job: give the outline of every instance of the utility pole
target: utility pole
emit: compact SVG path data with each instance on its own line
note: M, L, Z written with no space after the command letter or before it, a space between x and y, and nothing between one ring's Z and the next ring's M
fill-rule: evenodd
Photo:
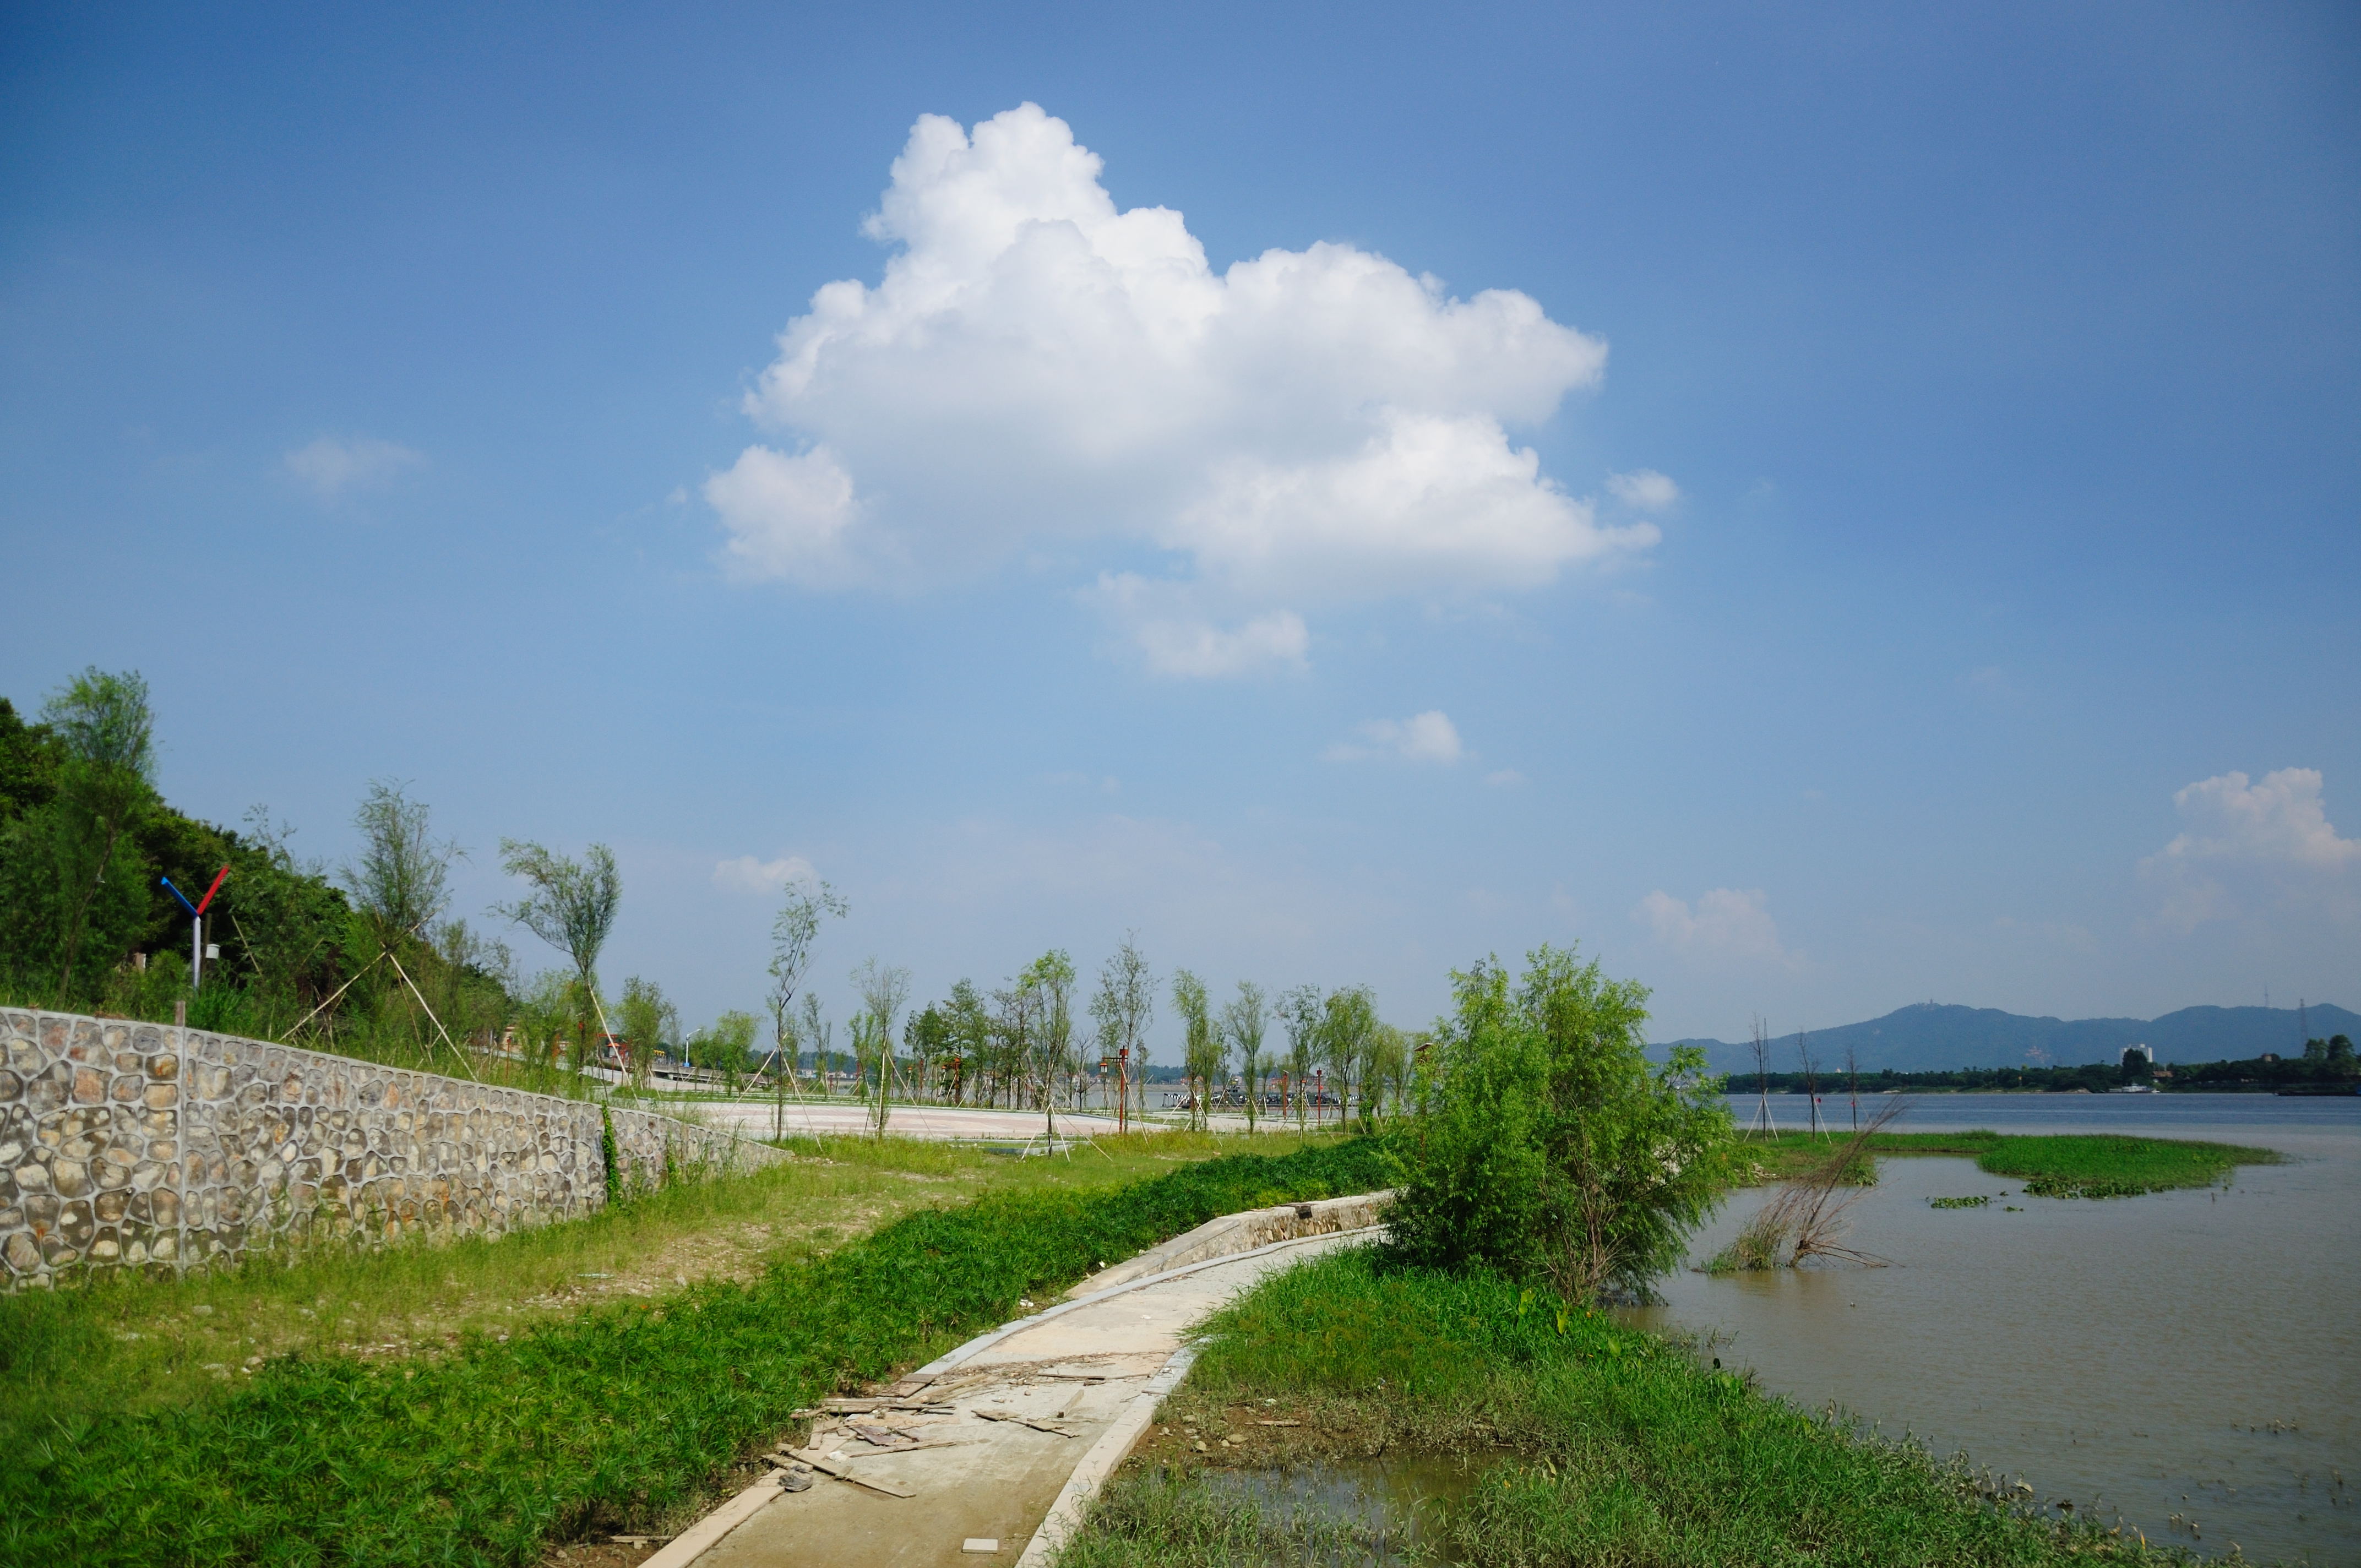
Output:
M1117 1103L1118 1135L1122 1135L1127 1129L1128 1086L1127 1068L1129 1047L1126 1046L1120 1048L1118 1056L1118 1082Z

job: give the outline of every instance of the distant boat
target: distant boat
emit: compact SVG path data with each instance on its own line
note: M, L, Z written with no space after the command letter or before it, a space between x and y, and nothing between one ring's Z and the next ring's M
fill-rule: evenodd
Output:
M2151 1094L2160 1092L2153 1085L2125 1085L2110 1091L2108 1092L2126 1094Z

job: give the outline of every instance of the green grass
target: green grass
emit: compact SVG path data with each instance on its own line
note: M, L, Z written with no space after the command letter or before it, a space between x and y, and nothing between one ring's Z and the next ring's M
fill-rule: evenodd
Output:
M1470 1454L1484 1471L1445 1516L1439 1535L1452 1560L1471 1564L1881 1564L2045 1565L2078 1561L2178 1562L2177 1555L2088 1526L2010 1507L1965 1469L1760 1395L1740 1377L1700 1365L1666 1341L1558 1304L1492 1276L1381 1271L1367 1248L1334 1253L1275 1277L1216 1318L1192 1376L1167 1410L1174 1428L1246 1435L1239 1453L1255 1465L1389 1454ZM1282 1539L1177 1544L1159 1522L1189 1516L1182 1489L1203 1461L1165 1429L1111 1489L1060 1568L1113 1568L1179 1563L1312 1563ZM1303 1425L1273 1430L1255 1418L1267 1409ZM1276 1430L1294 1447L1273 1449Z
M961 1202L950 1192L826 1255L772 1263L749 1281L715 1279L662 1298L609 1301L493 1337L471 1332L440 1354L377 1361L307 1351L279 1356L215 1395L126 1412L34 1398L39 1419L21 1418L0 1479L0 1562L44 1563L520 1563L536 1561L546 1542L671 1519L697 1504L740 1459L792 1428L789 1412L827 1392L911 1365L1013 1313L1019 1298L1060 1290L1103 1259L1121 1258L1224 1212L1382 1186L1385 1160L1374 1142L1315 1143L1285 1156L1238 1155L1205 1159L1162 1134L1137 1155L1164 1174L1115 1186L1029 1184ZM33 1365L60 1347L21 1327L73 1321L20 1314L11 1302L0 1352L17 1397L39 1387ZM979 1157L939 1151L945 1168ZM547 1233L476 1246L485 1254ZM252 1288L242 1277L195 1288Z
M2023 1179L2026 1191L2041 1196L2101 1198L2212 1185L2240 1165L2278 1163L2281 1157L2268 1149L2196 1141L2107 1135L2008 1135L1976 1129L1946 1133L1881 1133L1870 1139L1869 1153L1880 1156L1957 1155L1973 1157L1984 1172ZM1805 1133L1784 1132L1772 1137L1741 1139L1742 1147L1755 1160L1758 1180L1792 1179L1829 1157L1844 1134L1817 1138ZM1860 1180L1874 1179L1873 1169L1856 1173Z
M245 1364L292 1354L377 1360L446 1353L470 1333L497 1338L606 1302L668 1298L687 1284L756 1278L767 1268L831 1249L917 1208L969 1200L991 1191L1096 1190L1224 1152L1284 1153L1300 1140L1163 1134L1104 1140L1070 1158L1014 1159L911 1140L834 1139L789 1145L808 1157L726 1179L681 1182L580 1219L506 1235L372 1250L337 1248L250 1259L239 1267L158 1281L116 1274L75 1288L0 1296L0 1453L41 1438L58 1420L71 1422L214 1398L250 1377Z

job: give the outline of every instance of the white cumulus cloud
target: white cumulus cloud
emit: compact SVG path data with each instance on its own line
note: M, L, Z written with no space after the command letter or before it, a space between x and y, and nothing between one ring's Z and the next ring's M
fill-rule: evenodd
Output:
M1712 889L1699 895L1694 906L1659 889L1647 895L1632 912L1633 918L1648 927L1660 944L1686 956L1711 960L1730 959L1768 962L1792 967L1797 959L1783 944L1763 890Z
M846 533L856 515L851 479L824 449L789 456L760 445L745 450L730 469L709 477L703 488L705 498L721 518L728 534L724 559L732 576L751 579L779 578L812 587L836 587L856 580L862 573L846 547Z
M1360 741L1331 746L1324 754L1329 761L1346 762L1388 755L1404 761L1454 764L1465 754L1461 739L1453 722L1441 710L1429 710L1401 720L1381 719L1368 721L1356 727Z
M284 471L323 500L335 500L350 491L383 482L426 461L421 454L395 443L371 437L342 437L323 435L306 445L286 453L281 460Z
M711 877L715 885L727 891L773 894L796 883L818 881L818 874L812 864L803 857L792 855L764 861L752 855L743 855L716 862Z
M1606 482L1607 488L1619 499L1635 510L1657 511L1669 508L1681 498L1681 490L1670 477L1653 470L1642 469L1629 473L1610 475Z
M2356 883L2361 882L2361 839L2340 837L2328 818L2323 798L2323 775L2315 769L2288 768L2270 773L2257 783L2240 771L2190 784L2172 797L2184 828L2161 850L2141 861L2141 872L2165 894L2157 917L2162 924L2185 933L2210 920L2233 918L2277 903L2318 904L2327 912L2348 919L2356 913Z
M1598 382L1607 350L1512 289L1453 298L1438 281L1346 244L1269 250L1215 272L1180 214L1159 206L1119 210L1101 182L1102 163L1058 120L1028 103L972 127L928 115L916 124L866 233L894 249L875 287L847 279L819 288L745 400L748 415L787 440L752 447L707 483L732 573L824 587L899 584L983 565L1045 538L1161 548L1197 606L1187 617L1137 594L1101 596L1156 668L1176 674L1226 674L1303 658L1302 609L1321 602L1513 590L1545 584L1567 568L1644 551L1659 537L1652 523L1602 526L1590 502L1566 493L1508 433L1549 419L1567 392Z

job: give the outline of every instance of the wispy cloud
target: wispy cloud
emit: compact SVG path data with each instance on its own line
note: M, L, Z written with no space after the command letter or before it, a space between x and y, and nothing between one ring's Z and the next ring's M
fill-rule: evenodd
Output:
M1783 943L1763 891L1720 888L1702 893L1693 905L1661 890L1650 893L1632 912L1632 918L1648 927L1660 944L1688 958L1714 962L1734 960L1792 967L1799 960Z
M774 894L794 883L818 880L817 871L806 858L791 855L765 861L751 854L717 861L712 873L713 885L728 891L758 894Z
M377 486L425 463L424 455L401 444L371 437L344 437L323 435L306 445L285 454L281 461L285 472L324 501L334 501L355 490Z
M1666 510L1681 499L1682 492L1671 478L1654 470L1642 469L1631 472L1609 475L1605 486L1615 498L1634 510L1647 511Z
M1429 710L1401 720L1379 719L1367 721L1356 728L1360 740L1332 745L1323 755L1331 762L1350 762L1388 755L1407 762L1455 764L1465 753L1460 736L1449 718L1440 710Z

